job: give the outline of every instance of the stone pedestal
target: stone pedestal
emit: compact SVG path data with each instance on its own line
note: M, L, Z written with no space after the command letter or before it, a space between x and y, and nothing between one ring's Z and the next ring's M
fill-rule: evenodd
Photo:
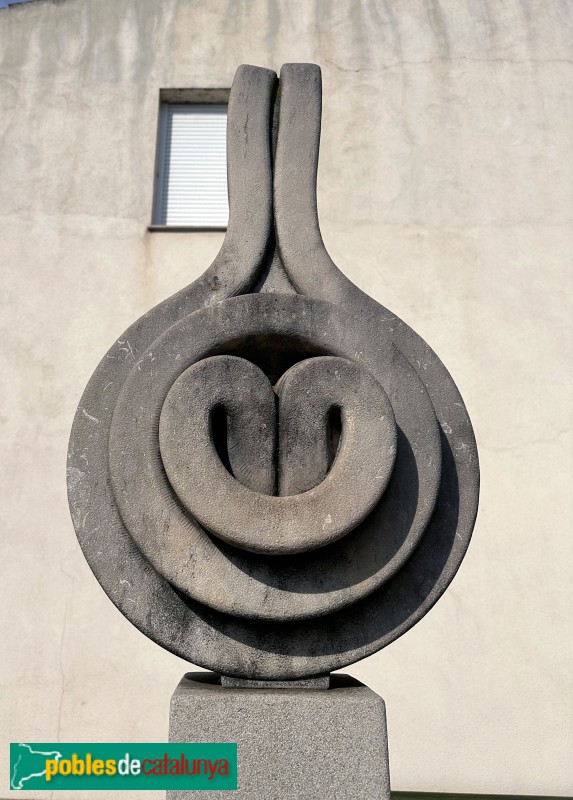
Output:
M390 800L390 790L385 706L383 700L370 689L351 677L339 674L332 675L327 686L318 682L315 687L287 688L222 685L220 676L209 672L185 674L171 700L169 742L236 742L238 746L238 791L201 791L201 800L224 800L228 798L249 800ZM197 799L197 792L167 791L167 800Z

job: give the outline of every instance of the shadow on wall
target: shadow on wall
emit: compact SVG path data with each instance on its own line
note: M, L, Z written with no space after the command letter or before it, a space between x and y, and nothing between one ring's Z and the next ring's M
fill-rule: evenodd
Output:
M12 5L25 2L30 2L34 0L0 0L0 8L5 8L11 5Z
M0 0L0 8L6 8L10 6L22 3L31 2L35 2L38 0ZM54 4L62 3L66 0L52 0L53 5Z

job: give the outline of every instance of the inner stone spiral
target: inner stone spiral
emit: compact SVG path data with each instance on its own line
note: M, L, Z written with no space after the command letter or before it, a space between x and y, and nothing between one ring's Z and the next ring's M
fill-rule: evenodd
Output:
M272 385L261 370L246 360L232 356L214 356L192 366L175 381L162 407L159 430L161 456L169 479L182 504L208 531L236 547L256 553L279 554L297 553L327 545L355 529L377 504L390 478L396 452L396 429L391 404L379 383L363 369L340 357L307 358L291 367L277 383L278 415ZM228 422L228 455L233 476L226 470L217 454L210 424L214 408L225 408ZM328 415L333 406L341 410L342 434L336 458L328 474ZM273 496L275 473L278 473L278 497ZM351 505L343 499L352 493L354 501Z
M109 469L114 498L124 525L146 559L183 597L235 618L261 620L310 619L342 609L369 595L398 572L414 551L431 517L440 482L440 435L431 399L409 361L386 339L371 347L354 319L334 305L297 296L253 294L237 297L185 317L165 331L134 364L117 399L109 435ZM324 417L334 408L340 409L342 435L332 465ZM227 426L225 466L213 434L213 414L224 414Z

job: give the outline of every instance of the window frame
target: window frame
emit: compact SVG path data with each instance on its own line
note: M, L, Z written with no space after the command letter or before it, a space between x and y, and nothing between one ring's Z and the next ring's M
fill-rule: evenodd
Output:
M165 165L165 158L168 116L167 107L171 105L228 105L230 93L230 88L189 88L187 89L161 89L159 100L154 171L153 198L151 216L151 224L147 225L150 232L223 232L227 230L227 226L217 225L199 225L195 224L185 225L166 225L155 222L159 217L163 199L163 180Z

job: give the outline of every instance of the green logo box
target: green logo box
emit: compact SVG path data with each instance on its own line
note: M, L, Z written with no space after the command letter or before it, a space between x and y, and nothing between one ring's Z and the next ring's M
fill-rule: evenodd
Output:
M10 743L10 789L28 791L41 789L58 790L120 790L134 789L237 790L237 744L231 743Z

